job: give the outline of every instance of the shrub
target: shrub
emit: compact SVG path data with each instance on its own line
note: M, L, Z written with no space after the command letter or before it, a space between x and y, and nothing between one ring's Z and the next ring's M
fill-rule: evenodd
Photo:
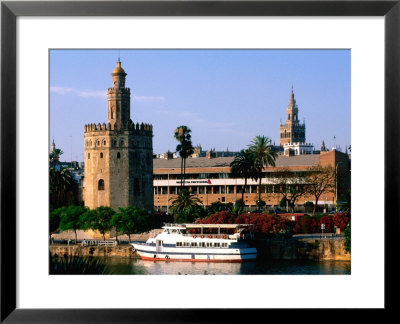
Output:
M334 224L334 225L342 230L345 230L347 226L347 225L350 221L350 213L348 212L345 212L341 213L335 213L333 218Z

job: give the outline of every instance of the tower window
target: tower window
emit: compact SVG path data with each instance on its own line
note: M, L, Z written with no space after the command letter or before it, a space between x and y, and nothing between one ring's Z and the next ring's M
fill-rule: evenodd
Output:
M90 153L88 153L88 159L90 159Z
M103 158L103 153L101 151L100 156L100 158Z
M124 141L122 140L121 139L120 146L123 146L124 145Z
M106 145L106 141L104 139L103 144L104 145Z
M104 185L104 180L102 179L101 178L98 182L98 190L104 190L105 184Z
M120 159L120 152L117 152L117 158Z

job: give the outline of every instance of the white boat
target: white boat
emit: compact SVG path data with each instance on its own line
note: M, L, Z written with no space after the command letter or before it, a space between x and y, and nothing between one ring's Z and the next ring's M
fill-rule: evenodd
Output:
M249 245L249 239L253 238L253 224L167 224L163 227L163 231L155 237L150 237L145 243L141 242L136 242L132 243L135 250L143 260L164 261L192 261L215 262L240 262L256 259L257 253L256 248ZM248 233L242 233L247 227L251 231Z

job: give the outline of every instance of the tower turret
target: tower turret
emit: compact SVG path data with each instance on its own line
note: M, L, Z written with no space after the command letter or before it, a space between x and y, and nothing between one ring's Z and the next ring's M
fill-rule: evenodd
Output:
M111 75L112 77L113 87L108 89L108 122L114 126L115 124L122 125L126 125L127 122L130 121L130 89L125 87L125 82L126 74L124 70L121 66L121 62L118 60L116 68L112 71Z

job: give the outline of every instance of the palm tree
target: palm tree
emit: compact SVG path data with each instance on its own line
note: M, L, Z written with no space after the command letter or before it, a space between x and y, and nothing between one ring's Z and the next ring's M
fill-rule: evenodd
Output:
M186 126L183 125L178 127L174 130L174 137L180 144L177 145L176 150L180 155L181 157L181 187L185 186L184 185L185 178L186 160L192 153L193 155L194 149L191 140L191 134L190 136L191 130Z
M187 190L182 190L174 200L172 200L171 207L171 211L174 213L181 213L188 209L196 206L201 203L201 201L198 197Z
M241 198L244 203L244 192L247 185L247 179L255 177L255 171L256 171L254 167L255 163L254 156L250 150L241 150L239 155L235 157L235 158L230 164L232 176L236 178L244 178L245 180L244 186L242 186L242 194Z
M249 146L249 150L251 151L254 156L254 165L256 172L256 177L254 177L255 180L259 179L259 197L258 201L261 202L261 182L263 174L263 168L267 166L275 166L275 160L277 157L277 153L273 149L271 144L271 140L267 137L258 135L254 138Z
M68 203L68 195L73 195L74 184L76 185L75 181L72 176L68 169L64 168L57 170L53 168L49 168L49 185L50 203L51 207L56 208L67 205Z

